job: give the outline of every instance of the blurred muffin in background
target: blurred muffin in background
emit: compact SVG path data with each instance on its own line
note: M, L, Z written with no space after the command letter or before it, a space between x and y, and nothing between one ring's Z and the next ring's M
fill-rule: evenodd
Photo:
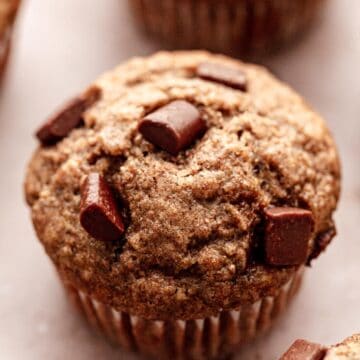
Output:
M238 0L131 0L130 4L139 23L146 32L177 48L202 48L218 52L235 53L246 55L266 54L273 51L290 42L304 31L311 23L326 2L323 0Z
M20 0L0 0L0 74L2 74L6 65L8 56L10 51L12 31L13 26L16 15L20 4Z

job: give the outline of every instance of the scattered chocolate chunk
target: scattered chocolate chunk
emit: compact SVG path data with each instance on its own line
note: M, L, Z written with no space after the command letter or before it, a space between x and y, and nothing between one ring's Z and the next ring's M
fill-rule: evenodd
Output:
M313 343L303 340L296 340L290 348L279 360L322 360L326 354L327 349L321 345Z
M43 145L50 145L54 144L69 134L71 130L79 126L82 121L82 116L86 109L95 103L100 97L100 89L96 87L92 87L85 93L71 100L58 112L54 115L43 125L39 129L36 133L36 136Z
M99 240L106 241L114 241L120 238L124 231L124 224L112 192L109 186L103 177L97 173L90 173L86 179L82 187L81 196L81 205L80 222L84 229L93 237Z
M173 155L177 155L179 152L187 147L205 130L206 126L205 122L201 117L197 108L187 101L178 100L172 102L165 106L160 108L154 112L147 115L141 122L139 126L139 130L145 139Z
M196 72L197 76L203 79L219 83L232 88L243 91L247 91L247 81L245 73L238 68L230 67L214 63L205 62L200 64L197 68Z
M314 230L314 220L311 212L303 209L286 207L274 207L265 210L266 221L265 234L265 256L268 264L278 266L299 265L305 262L307 258L311 237Z
M333 226L328 230L319 234L315 240L314 247L309 260L308 265L310 265L310 262L318 257L327 247L331 242L334 237L336 236L337 232L335 226Z

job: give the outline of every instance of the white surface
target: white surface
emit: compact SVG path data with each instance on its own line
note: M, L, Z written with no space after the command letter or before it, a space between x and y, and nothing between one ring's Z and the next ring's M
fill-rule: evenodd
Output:
M91 332L75 314L67 302L50 263L34 236L28 212L23 200L22 185L25 165L36 144L32 136L34 130L58 104L93 80L97 75L131 56L151 53L157 46L148 42L134 29L124 0L34 0L25 2L18 20L17 36L0 100L0 162L1 166L0 185L0 360L35 359L74 359L81 360L104 359L130 359ZM360 56L360 0L330 0L330 5L320 26L298 46L266 62L278 75L299 90L327 119L337 139L343 160L344 178L342 202L337 215L339 237L308 273L304 288L285 318L281 319L275 331L248 347L239 359L275 360L295 338L303 337L324 343L333 343L360 329L360 260L359 224L360 220L360 80L359 76Z

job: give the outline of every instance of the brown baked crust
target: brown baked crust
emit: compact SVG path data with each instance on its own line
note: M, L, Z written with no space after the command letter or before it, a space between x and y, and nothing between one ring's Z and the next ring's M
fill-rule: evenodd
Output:
M333 227L332 215L338 201L340 185L339 161L333 140L322 119L291 89L274 78L264 68L201 52L157 53L147 59L135 58L101 77L94 85L102 90L102 98L85 113L85 126L77 129L55 146L38 148L30 163L25 184L27 200L32 209L32 218L39 238L64 279L103 302L122 311L152 319L186 319L206 317L223 309L232 309L241 304L254 302L264 296L275 293L295 271L294 267L266 267L257 248L261 239L262 210L269 205L302 207L312 210L315 220L315 238ZM137 132L137 125L145 114L174 99L185 99L199 107L208 127L206 134L187 150L174 157L153 147ZM122 243L103 243L92 238L84 231L79 222L80 184L92 170L102 173L127 207L130 220ZM214 61L242 68L248 79L247 93L197 78L194 74L197 65L204 61Z

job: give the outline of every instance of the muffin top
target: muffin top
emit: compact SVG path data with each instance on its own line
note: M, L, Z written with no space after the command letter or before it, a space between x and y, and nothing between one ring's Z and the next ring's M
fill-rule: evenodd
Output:
M305 340L296 340L286 353L279 360L311 360L309 359L318 360L356 360L360 359L360 334L356 334L346 339L342 343L328 348L324 346L314 343L309 342Z
M27 202L31 206L34 225L39 238L64 280L119 310L151 319L186 319L203 317L256 301L261 297L271 295L291 279L297 269L317 256L328 244L335 233L332 215L338 201L340 176L338 156L333 140L322 119L296 94L261 67L202 52L162 52L148 58L135 58L101 77L87 90L50 119L37 133L42 144L35 153L29 165L25 185Z

